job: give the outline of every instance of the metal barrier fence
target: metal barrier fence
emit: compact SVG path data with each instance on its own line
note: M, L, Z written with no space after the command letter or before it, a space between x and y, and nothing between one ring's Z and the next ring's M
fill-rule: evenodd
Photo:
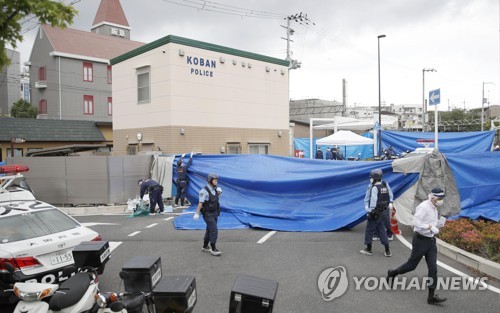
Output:
M60 157L16 157L7 159L7 164L24 164L29 166L30 170L23 174L34 192L37 199L53 204L62 205L86 205L109 204L125 204L129 198L134 198L139 192L137 180L150 177L150 171L153 159L152 155L137 155L135 156L82 156Z

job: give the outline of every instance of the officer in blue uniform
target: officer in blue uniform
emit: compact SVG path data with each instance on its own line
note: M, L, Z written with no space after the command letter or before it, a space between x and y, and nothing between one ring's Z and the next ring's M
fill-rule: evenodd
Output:
M317 150L315 155L315 159L323 159L323 153L320 146L319 148L318 146L318 150Z
M186 195L189 179L187 173L188 169L192 162L193 156L193 152L191 152L189 160L186 164L183 163L185 154L183 154L177 163L177 174L178 176L176 181L177 193L175 199L175 206L178 206L179 198L182 206L184 206L184 202Z
M199 203L194 216L194 220L198 220L201 213L206 224L206 229L202 251L211 253L214 256L219 256L223 253L217 249L216 246L218 235L217 221L220 214L219 197L222 191L217 185L218 183L218 177L216 174L210 173L207 178L208 184L200 190L199 197Z
M389 257L392 255L389 247L389 243L384 223L384 217L383 212L388 209L389 206L392 201L393 197L391 189L388 183L382 180L383 173L381 169L375 169L370 172L370 184L367 190L364 201L365 205L365 210L368 212L367 217L367 224L365 232L365 242L366 248L359 252L366 255L372 255L372 245L373 235L377 233L382 244L384 245L385 249L384 256Z
M140 198L141 200L147 191L150 201L150 213L154 214L155 212L156 204L158 204L160 210L160 214L164 212L164 208L162 196L163 188L159 183L151 179L139 180L140 192Z

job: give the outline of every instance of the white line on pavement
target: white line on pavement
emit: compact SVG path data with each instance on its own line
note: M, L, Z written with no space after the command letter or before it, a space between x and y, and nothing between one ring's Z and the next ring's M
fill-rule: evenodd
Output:
M117 248L118 246L122 244L122 242L109 242L110 250L111 252Z
M134 236L140 233L142 231L136 231L128 235L130 237Z
M475 279L467 274L460 271L440 261L437 261L437 265L455 274L468 279L468 280L473 282ZM479 281L479 283L488 289L492 291L500 294L500 289L493 286L487 284L481 281ZM412 249L412 245L401 235L396 235L397 238L406 246L410 249Z
M166 221L173 219L175 217L169 217L167 218L163 219Z
M155 223L151 224L147 226L146 227L146 228L150 228L155 226L159 223Z
M257 243L260 244L264 243L267 240L276 233L278 232L276 231L272 231L270 232L261 238Z
M89 222L87 223L80 223L81 225L86 227L90 227L98 225L120 225L116 223L99 223Z

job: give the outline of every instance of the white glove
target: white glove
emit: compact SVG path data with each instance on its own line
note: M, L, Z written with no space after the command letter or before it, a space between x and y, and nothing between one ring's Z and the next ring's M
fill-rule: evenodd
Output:
M193 217L194 220L198 220L200 216L198 213L195 213Z
M191 159L193 155L193 151L191 151L190 156Z
M394 206L393 207L393 203L389 203L389 207L388 205L389 210L393 210Z
M442 216L441 216L436 224L436 227L439 228L443 227L446 221L446 218Z
M185 153L181 155L181 159L183 159L185 157Z
M221 194L222 193L222 189L219 187L217 187L216 190L218 194Z
M439 233L439 229L435 226L432 226L430 229L431 232L435 235Z

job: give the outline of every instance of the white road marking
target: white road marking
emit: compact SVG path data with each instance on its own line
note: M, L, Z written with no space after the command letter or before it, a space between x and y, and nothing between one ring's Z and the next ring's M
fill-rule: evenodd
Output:
M169 217L167 218L163 219L166 221L173 219L175 217Z
M276 233L278 232L276 231L270 231L270 232L261 238L257 243L260 244L264 243L267 240Z
M140 233L142 231L136 231L128 235L130 237L134 236Z
M157 225L158 225L158 223L155 223L151 224L145 227L147 228L151 228Z
M472 277L440 261L437 261L437 265L455 274L468 279L469 281L474 282L475 279ZM488 289L492 291L500 294L500 289L493 286L487 284L481 281L479 281L480 284ZM401 235L396 235L397 238L406 246L410 249L412 249L412 245Z
M100 225L120 225L116 223L97 223L89 222L87 223L80 223L82 226L89 227Z
M122 242L109 242L110 250L111 252L117 248L118 246L122 244Z

